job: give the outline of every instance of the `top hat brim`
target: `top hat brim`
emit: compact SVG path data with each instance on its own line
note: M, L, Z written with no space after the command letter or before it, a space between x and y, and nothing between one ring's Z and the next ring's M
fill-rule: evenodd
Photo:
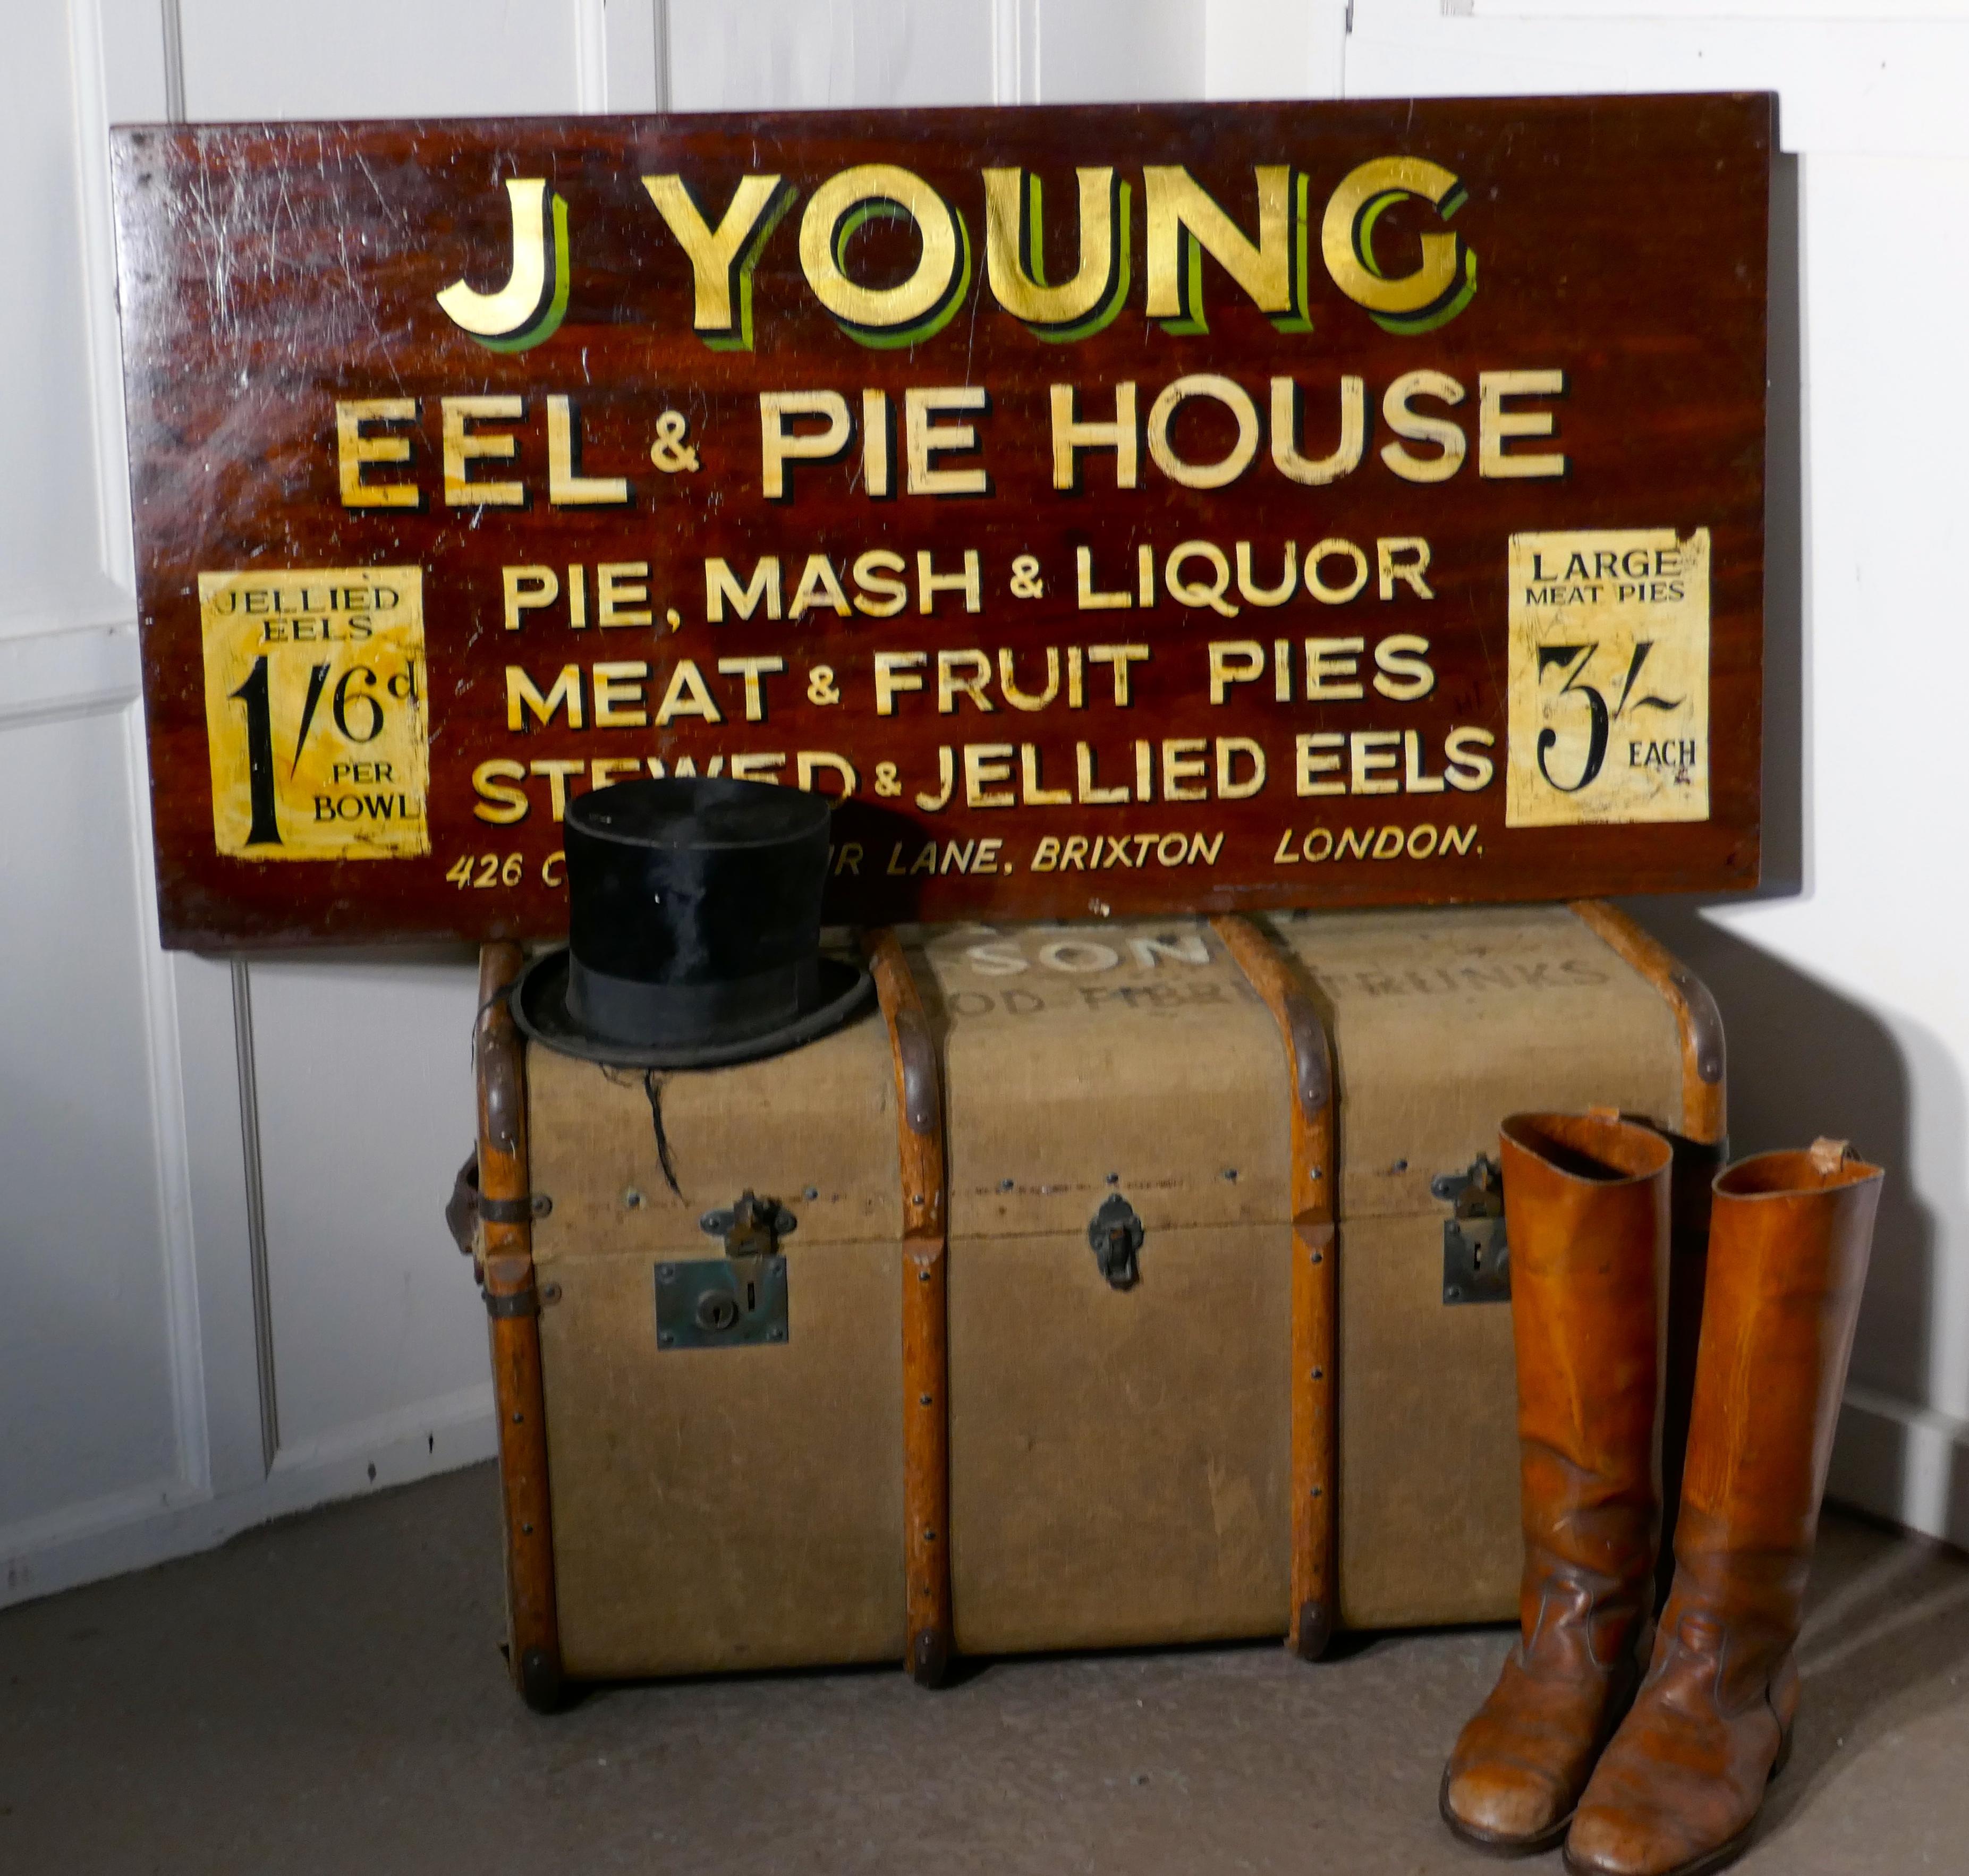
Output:
M797 1016L767 1031L686 1045L635 1044L598 1036L577 1021L568 1005L569 949L563 946L530 962L514 986L510 1002L517 1025L530 1040L562 1053L604 1065L637 1068L702 1069L738 1064L784 1053L841 1027L872 998L874 982L865 965L824 956L819 959L812 994Z

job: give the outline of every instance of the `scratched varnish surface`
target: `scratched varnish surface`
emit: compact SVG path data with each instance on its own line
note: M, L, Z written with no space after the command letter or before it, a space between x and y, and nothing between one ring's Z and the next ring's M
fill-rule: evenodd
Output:
M1750 885L1757 877L1769 99L1762 96L1085 109L125 130L115 143L121 284L162 923L170 943L248 944L550 934L565 928L559 811L575 793L637 773L719 768L840 795L829 916L845 920L1014 917L1566 896ZM1649 630L1555 631L1512 673L1510 541L1523 535L1693 540L1707 552L1707 683L1701 732L1656 736L1640 715L1688 700L1636 655ZM1706 818L1511 824L1506 770L1543 764L1556 798L1664 763L1701 771ZM1104 228L1114 239L1091 312L1043 333L1003 302L1057 311ZM1454 289L1417 316L1375 311L1447 256ZM748 239L694 270L686 209ZM1509 746L1513 681L1552 735ZM996 256L987 170L1014 177ZM354 628L380 606L392 623L377 651ZM1498 467L1550 456L1562 473Z

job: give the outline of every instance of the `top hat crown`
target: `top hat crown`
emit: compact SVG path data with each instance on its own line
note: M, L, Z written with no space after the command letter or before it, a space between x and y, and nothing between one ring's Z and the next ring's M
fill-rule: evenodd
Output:
M592 1060L650 1066L709 1066L778 1052L833 1027L859 1006L870 988L866 970L821 955L820 917L829 855L829 809L823 797L767 784L715 777L627 781L578 797L566 810L564 838L569 906L569 945L528 968L514 1003L522 1028L547 1045Z

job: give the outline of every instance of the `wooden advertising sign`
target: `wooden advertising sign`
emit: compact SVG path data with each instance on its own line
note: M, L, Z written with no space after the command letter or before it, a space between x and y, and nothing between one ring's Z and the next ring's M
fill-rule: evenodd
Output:
M852 921L1513 899L1752 884L1757 878L1766 213L1773 112L1763 96L125 130L115 145L122 298L162 919L167 943L220 944L556 933L566 923L559 824L571 795L644 773L751 775L838 797L830 915Z

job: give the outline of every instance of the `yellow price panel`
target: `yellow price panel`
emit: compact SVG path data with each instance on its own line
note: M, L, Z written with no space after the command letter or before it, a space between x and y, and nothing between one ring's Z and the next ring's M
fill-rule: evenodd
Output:
M429 753L420 567L201 572L199 580L215 842L219 853L256 861L382 858L427 854Z
M1681 538L1671 529L1530 533L1511 537L1509 546L1508 752L1506 794L1507 825L1520 827L1698 821L1709 819L1710 540L1706 528Z

